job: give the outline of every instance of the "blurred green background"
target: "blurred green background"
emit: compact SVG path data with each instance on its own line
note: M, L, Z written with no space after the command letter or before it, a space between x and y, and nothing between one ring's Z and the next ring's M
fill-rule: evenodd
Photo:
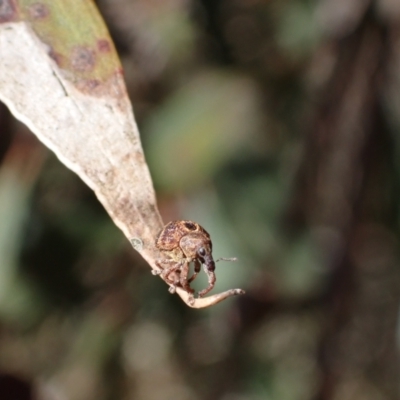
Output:
M98 6L117 46L164 221L183 218L198 221L212 236L215 257L239 257L238 263L218 263L216 292L235 287L245 288L247 294L204 310L191 310L177 297L169 294L165 283L151 275L150 270L111 221L90 190L0 104L0 399L91 400L111 399L162 400L394 400L399 399L399 303L400 107L400 3L396 0L152 0L98 0ZM203 273L194 286L199 290L207 285Z

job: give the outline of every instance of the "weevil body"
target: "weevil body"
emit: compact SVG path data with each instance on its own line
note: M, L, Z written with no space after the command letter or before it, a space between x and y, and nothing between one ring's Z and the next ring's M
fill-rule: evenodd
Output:
M163 278L170 286L170 292L174 293L177 285L179 285L191 294L195 291L190 287L190 283L194 280L200 271L202 265L208 277L208 287L199 292L199 297L205 296L208 292L212 290L216 282L215 269L215 262L212 256L212 244L210 236L207 231L198 224L192 221L180 220L170 222L163 228L156 240L156 246L160 251L164 258L156 261L157 264L161 269L160 273ZM190 262L194 262L194 273L192 277L188 278Z

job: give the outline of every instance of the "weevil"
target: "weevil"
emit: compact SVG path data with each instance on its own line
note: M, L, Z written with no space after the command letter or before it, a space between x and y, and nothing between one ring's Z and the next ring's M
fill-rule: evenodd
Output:
M201 226L195 222L187 220L178 220L167 223L156 238L156 246L164 258L156 261L156 265L161 269L158 271L153 270L153 274L160 274L163 279L170 285L169 292L174 293L178 284L189 293L193 295L194 291L189 284L195 279L200 271L202 266L208 278L208 287L198 293L198 297L203 297L213 289L216 281L215 268L215 263L222 260L229 261L235 261L235 258L221 258L214 261L212 254L212 242L209 233ZM194 264L194 274L189 278L189 268L192 261Z

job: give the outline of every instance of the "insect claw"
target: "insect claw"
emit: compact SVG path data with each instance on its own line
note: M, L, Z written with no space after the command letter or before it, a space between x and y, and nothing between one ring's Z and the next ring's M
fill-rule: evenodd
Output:
M162 270L158 270L152 269L151 273L154 275L160 275L162 272Z
M175 285L171 285L168 290L171 294L174 294L176 291L176 287Z
M195 298L194 298L193 294L190 294L188 298L188 300L187 300L189 305L193 306L195 302Z

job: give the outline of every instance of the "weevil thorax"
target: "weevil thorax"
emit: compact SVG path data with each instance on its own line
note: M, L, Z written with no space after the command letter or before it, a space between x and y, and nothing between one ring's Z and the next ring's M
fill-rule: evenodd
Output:
M182 237L180 241L180 247L186 256L194 259L199 258L211 257L212 250L211 243L205 236L200 233L191 233Z

